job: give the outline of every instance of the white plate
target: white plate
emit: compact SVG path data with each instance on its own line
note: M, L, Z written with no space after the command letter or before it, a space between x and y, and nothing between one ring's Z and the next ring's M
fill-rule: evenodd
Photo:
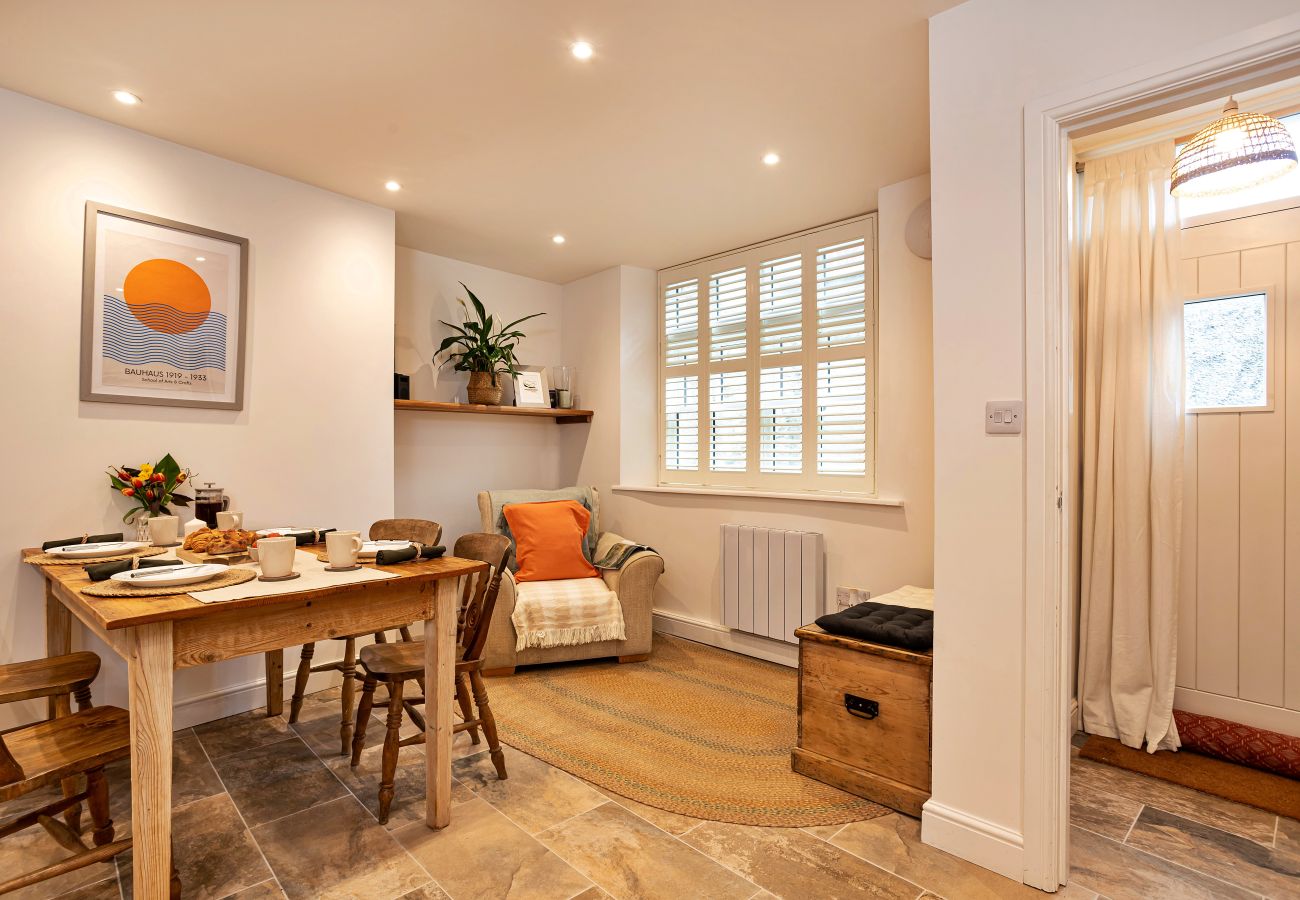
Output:
M72 559L123 555L143 547L151 546L147 543L135 541L119 541L68 545L52 548L46 552L54 556Z
M313 528L297 527L285 527L262 529L255 533L260 537L265 537L273 534L277 534L281 536L291 536L297 534L313 532Z
M411 542L403 540L381 540L377 541L365 541L358 553L358 557L363 558L369 558L374 557L382 550L388 550L388 551L405 549L411 546Z
M228 570L228 566L213 564L200 564L164 567L160 566L121 572L110 577L112 581L148 587L175 586L197 583L208 580Z

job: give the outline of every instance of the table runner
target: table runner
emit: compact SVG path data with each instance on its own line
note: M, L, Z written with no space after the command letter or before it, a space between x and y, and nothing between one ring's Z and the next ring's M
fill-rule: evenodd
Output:
M325 572L325 563L318 560L314 553L296 550L293 568L301 577L285 581L267 582L254 579L238 585L201 592L193 595L195 600L205 603L217 603L254 597L293 593L347 584L394 578L396 574L365 567L349 572ZM260 571L255 563L245 563L236 567Z

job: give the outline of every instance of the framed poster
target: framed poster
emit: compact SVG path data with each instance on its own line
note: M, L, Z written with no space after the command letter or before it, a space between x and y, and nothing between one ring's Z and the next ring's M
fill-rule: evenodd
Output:
M515 406L520 407L549 408L550 404L547 378L544 370L536 367L520 367L518 374L514 376Z
M87 401L242 410L247 294L248 239L88 201L85 227L80 398Z

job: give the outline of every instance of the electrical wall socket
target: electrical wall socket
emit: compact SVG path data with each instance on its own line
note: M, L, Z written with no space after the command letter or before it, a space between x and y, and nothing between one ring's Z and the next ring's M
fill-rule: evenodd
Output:
M836 603L838 609L845 609L866 601L870 599L871 595L870 591L844 586L838 586L836 590Z

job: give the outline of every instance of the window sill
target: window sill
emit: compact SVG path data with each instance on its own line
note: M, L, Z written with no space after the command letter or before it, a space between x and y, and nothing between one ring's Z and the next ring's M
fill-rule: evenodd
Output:
M676 485L650 485L646 486L624 485L613 485L612 490L618 493L656 493L732 497L748 499L767 499L840 503L896 508L902 508L905 502L900 499L887 499L865 495L809 492L783 492L721 488L717 487Z

